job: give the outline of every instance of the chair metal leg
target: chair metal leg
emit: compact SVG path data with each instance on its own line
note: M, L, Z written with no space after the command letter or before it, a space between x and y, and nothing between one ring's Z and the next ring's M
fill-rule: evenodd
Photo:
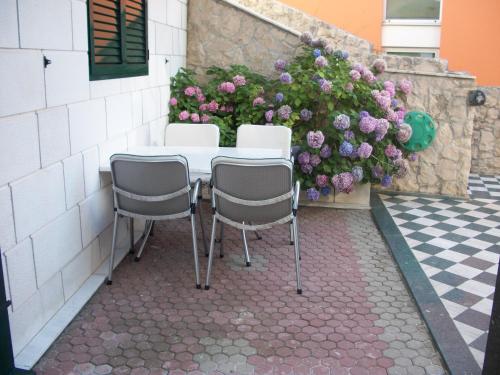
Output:
M220 222L220 238L219 243L220 241L220 246L219 250L220 258L223 258L224 256L223 242L224 230L224 223L222 222Z
M211 271L215 241L215 236L217 221L217 219L213 215L213 220L211 233L211 237L209 253L207 271L205 285L205 290L209 290L210 286L210 279Z
M112 283L112 275L114 264L115 248L116 242L116 238L118 226L118 213L116 212L115 211L113 229L112 244L111 253L109 263L109 268L107 281L107 285L111 285Z
M143 251L148 238L150 234L153 227L154 223L153 221L148 221L146 224L144 239L142 243L138 253L134 260L137 262L139 261Z
M201 229L202 234L203 246L204 246L205 256L208 256L208 249L205 232L204 224L203 220L203 216L201 212L201 207L198 207L198 211Z
M245 230L243 230L241 231L242 235L242 238L244 250L244 254L245 258L246 266L249 267L251 266L250 258L248 249L246 237Z
M155 222L153 221L151 221L151 225L150 234L151 237L154 237L154 230Z
M129 219L129 233L130 243L129 254L133 254L134 252L134 220L131 216Z
M192 239L193 245L193 251L195 267L196 288L199 289L201 288L200 280L199 267L198 253L197 246L196 227L195 224L195 215L191 214Z
M296 276L297 290L297 294L302 294L302 288L300 270L300 257L299 238L297 228L297 220L295 216L293 219L293 229L295 237L294 246L295 254Z
M290 228L290 245L293 245L294 243L294 238L293 223L290 223L289 230Z

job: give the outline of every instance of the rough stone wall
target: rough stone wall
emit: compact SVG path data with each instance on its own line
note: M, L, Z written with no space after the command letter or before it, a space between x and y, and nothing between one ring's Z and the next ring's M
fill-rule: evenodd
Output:
M187 63L202 79L205 68L212 65L226 67L232 64L244 64L268 77L273 74L272 62L278 58L292 59L300 50L298 36L301 32L313 30L316 35L325 37L343 49L347 49L354 60L368 63L378 56L370 53L370 44L365 41L274 0L199 0L189 2ZM395 183L395 190L466 197L467 193L467 183L471 161L471 141L473 125L473 113L468 111L466 98L468 91L474 87L474 79L468 75L446 73L447 62L440 60L391 56L384 56L389 66L387 77L395 79L410 78L414 83L414 91L407 108L428 111L437 122L437 139L430 148L421 153L419 161L414 163L409 177Z
M483 175L500 175L500 88L487 87L481 88L486 94L487 98L484 106L475 107L471 107L474 119L474 129L472 139L472 165L471 172Z

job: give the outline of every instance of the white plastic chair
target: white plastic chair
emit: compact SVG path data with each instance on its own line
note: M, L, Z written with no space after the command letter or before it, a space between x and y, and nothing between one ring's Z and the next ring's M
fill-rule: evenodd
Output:
M255 148L263 148L280 149L284 153L282 154L283 158L290 159L291 151L291 142L292 130L284 126L275 126L257 125L243 124L238 127L237 132L237 140L236 147Z
M165 135L165 146L180 147L218 147L220 137L219 128L213 124L200 124L178 123L172 123L166 126Z

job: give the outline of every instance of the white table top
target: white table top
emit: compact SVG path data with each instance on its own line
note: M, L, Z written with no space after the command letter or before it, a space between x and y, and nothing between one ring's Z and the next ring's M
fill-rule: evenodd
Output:
M154 146L133 146L129 150L118 152L124 154L150 156L173 155L183 155L188 161L190 173L197 175L211 175L211 160L218 156L222 156L242 158L283 158L281 149L255 148L218 147L176 147ZM110 172L110 160L101 160L100 172Z

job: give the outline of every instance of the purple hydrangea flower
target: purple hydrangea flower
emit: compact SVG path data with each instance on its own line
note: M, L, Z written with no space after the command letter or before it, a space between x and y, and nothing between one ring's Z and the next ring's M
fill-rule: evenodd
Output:
M387 67L385 60L379 58L374 61L372 66L374 71L378 74L384 73Z
M190 116L190 113L189 112L185 110L185 111L180 112L178 116L179 118L179 120L183 121L187 120Z
M389 121L397 123L398 121L398 117L394 110L390 109L388 109L386 113L386 119Z
M336 191L345 193L349 193L353 190L354 186L354 179L353 175L349 172L343 172L332 177L332 185L334 186Z
M364 117L370 116L369 112L365 111L360 111L359 114L360 119Z
M332 82L327 80L323 80L320 84L320 88L322 92L326 93L330 93L332 89Z
M353 176L355 182L361 182L363 178L364 175L363 168L359 166L354 166L351 172Z
M321 148L324 142L325 138L322 132L320 131L309 131L307 134L307 142L310 147L317 149Z
M309 152L306 151L301 153L298 156L298 161L300 165L309 164L310 162L310 156L311 156Z
M356 63L352 65L352 69L358 71L360 73L364 70L364 66L360 63Z
M201 117L201 122L204 123L208 123L210 120L210 116L206 114L203 114Z
M347 60L349 57L349 53L346 51L342 51L342 58L343 60Z
M316 178L316 185L321 188L327 186L328 184L328 180L329 180L328 176L324 175L317 175Z
M384 170L382 166L379 164L377 164L377 165L373 167L371 173L372 171L372 176L375 178L381 179L382 178L384 174Z
M284 94L280 92L278 92L275 97L276 102L281 103L284 99Z
M321 56L321 50L319 49L314 49L313 52L313 56L316 58L320 56Z
M394 165L397 167L396 176L396 177L401 178L403 178L408 174L409 170L409 164L407 160L405 159L400 158L393 161Z
M385 81L383 85L384 85L384 90L390 93L391 98L395 96L396 92L396 89L394 84L392 81L386 80L388 81Z
M313 112L307 109L302 109L300 113L300 117L303 121L307 121L311 120L313 113Z
M343 114L339 114L335 119L333 123L333 125L336 129L341 130L345 130L349 128L350 126L350 119L348 115Z
M328 196L331 192L331 188L329 186L325 186L320 189L322 195L324 196Z
M194 123L199 123L200 121L200 117L198 113L192 113L190 117L191 121Z
M361 75L359 71L352 69L349 73L351 80L356 81L360 80L361 79Z
M386 135L389 128L390 124L386 119L377 119L376 122L375 135L376 133L376 141L378 142L382 140L385 136Z
M381 186L385 188L391 186L392 182L392 176L387 174L386 175L385 174L381 180Z
M402 79L399 83L398 86L399 90L405 94L406 95L410 95L412 91L413 87L413 85L411 81L406 79Z
M274 65L275 71L276 69L279 73L280 72L284 71L287 65L287 63L286 61L282 59L279 59L275 61Z
M265 112L265 118L268 123L271 123L273 120L274 112L273 110L269 110Z
M361 75L363 80L370 84L376 81L377 80L373 73L368 69L366 68L365 67L361 73Z
M284 105L280 107L277 112L278 113L278 117L283 120L287 120L289 119L292 112L292 111L291 107L287 105Z
M329 158L332 154L332 150L330 146L326 145L325 145L321 148L320 152L320 156L324 159L325 159Z
M313 188L310 188L306 190L307 198L312 201L317 201L320 197L320 193L317 189Z
M315 60L314 65L320 68L322 68L328 65L328 60L323 56L318 56Z
M366 134L368 134L372 132L376 129L377 124L377 120L369 115L361 117L359 124L360 131Z
M390 145L387 145L384 151L384 153L387 157L392 158L396 158L399 154L400 150L398 150L396 146L392 144L388 144Z
M236 89L235 84L231 82L222 82L218 87L218 91L222 93L234 93Z
M265 102L264 98L260 97L258 97L254 99L252 104L254 108L256 106L265 104Z
M339 154L344 157L347 157L351 155L353 151L353 145L350 143L346 141L343 141L339 148Z
M418 154L416 153L411 153L409 156L409 160L413 162L418 160Z
M321 162L321 159L319 155L313 154L312 154L310 158L310 163L313 167L317 167Z
M377 90L373 90L371 93L372 96L375 100L380 108L386 111L390 108L391 102L392 100L389 93L387 91L383 90L381 91Z
M289 73L285 72L283 73L281 73L280 78L281 83L286 84L291 84L293 82L293 78L292 77Z
M348 130L344 132L344 139L346 140L350 140L354 139L355 135L353 131L349 130Z
M178 103L177 99L174 97L173 97L169 100L169 104L172 106L176 106Z
M412 128L409 124L403 123L402 123L399 128L398 133L397 131L396 137L399 142L404 143L408 142L412 135Z
M362 159L368 159L371 155L373 150L373 146L365 142L364 142L360 144L357 150L357 152L358 156Z
M313 169L312 165L308 164L303 164L302 166L301 164L301 169L303 173L307 174L311 174L313 170Z
M233 77L233 82L235 86L242 86L246 85L246 78L243 76L241 75L237 75Z

